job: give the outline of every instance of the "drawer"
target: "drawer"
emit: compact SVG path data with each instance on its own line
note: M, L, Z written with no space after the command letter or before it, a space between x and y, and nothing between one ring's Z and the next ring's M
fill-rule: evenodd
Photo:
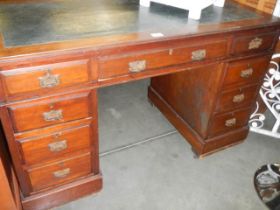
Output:
M118 76L126 75L130 73L137 73L162 67L190 62L202 61L204 60L217 58L226 56L227 52L227 41L223 39L224 40L215 40L211 42L203 43L203 42L198 45L196 45L178 48L173 48L164 50L139 52L134 54L118 55L108 56L100 58L99 65L99 79L104 79L113 77Z
M53 161L59 158L67 157L72 153L83 149L90 148L91 136L91 128L89 124L84 126L65 130L47 135L40 137L31 138L22 140L19 141L20 146L25 163L29 165L35 164L39 164L44 162Z
M11 70L1 71L1 75L2 79L7 95L11 95L41 90L48 89L59 88L87 82L89 81L89 70L90 68L88 59L84 60L79 60L67 62L58 63L46 65L22 68L16 69Z
M58 162L38 168L31 169L27 171L30 179L31 184L33 191L38 191L50 187L60 185L67 182L70 182L75 179L89 175L92 171L91 162L91 153L86 153L86 154L66 160Z
M248 35L238 36L235 37L233 41L232 49L231 50L231 54L236 55L246 53L257 52L259 51L272 50L274 46L274 43L276 43L276 39L278 38L277 33L273 32L267 32L265 33L252 33Z
M238 108L243 107L248 107L252 105L255 101L256 96L258 91L258 85L254 85L252 86L242 87L229 91L225 91L221 94L220 98L217 103L216 110L218 112L222 112Z
M85 118L90 116L89 100L90 92L81 92L73 94L51 97L44 99L33 100L12 105L8 106L8 108L14 128L15 132L24 131L30 130L43 127L57 124L79 119Z
M245 109L237 111L224 114L218 114L213 117L209 131L209 137L212 137L217 135L222 134L226 132L233 131L238 128L240 128L247 125L249 117L251 113L251 108L247 109Z
M270 61L271 56L262 56L264 57L259 57L255 58L230 62L226 70L226 73L224 81L224 87L227 86L238 84L243 84L258 83L262 80L264 76L267 71L268 65Z

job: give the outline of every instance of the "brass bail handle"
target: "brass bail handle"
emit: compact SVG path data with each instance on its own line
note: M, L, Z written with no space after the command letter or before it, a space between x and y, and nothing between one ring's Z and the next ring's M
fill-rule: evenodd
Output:
M248 65L248 69L246 69L240 72L240 77L242 78L246 78L244 79L249 78L253 75L253 73L254 71L252 67L250 67L249 63Z
M43 119L47 122L62 120L63 119L63 115L62 110L52 110L48 112L44 112L43 115Z
M250 41L249 44L248 49L251 50L260 48L261 44L262 46L263 40L264 39L257 37L256 37Z
M233 97L233 102L236 103L240 103L244 101L245 99L245 94L240 94Z
M139 60L137 61L130 62L128 63L129 67L129 71L132 73L137 73L145 70L147 65L147 64L146 60Z
M68 145L67 146L67 142L66 140L62 140L60 141L48 144L48 147L51 152L59 152L67 149Z
M205 59L207 54L206 49L202 49L194 51L192 53L192 61L200 61Z
M69 175L71 171L70 168L67 168L65 169L53 172L53 176L56 178L64 178Z
M227 127L232 127L236 125L237 121L237 119L235 118L231 118L233 119L226 120L225 125Z
M52 74L51 70L49 69L48 69L45 75L41 77L38 78L40 87L43 88L50 88L58 86L60 83L60 75L56 74Z

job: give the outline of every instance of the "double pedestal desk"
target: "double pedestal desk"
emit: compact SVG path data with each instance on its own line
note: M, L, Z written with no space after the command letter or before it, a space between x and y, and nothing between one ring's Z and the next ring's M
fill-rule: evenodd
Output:
M255 104L259 89L279 37L280 21L276 18L254 11L227 0L224 8L212 7L203 10L201 21L187 20L186 11L156 4L152 4L150 8L141 8L138 1L62 1L57 0L47 2L1 3L0 29L3 42L0 46L0 94L1 106L0 113L3 131L17 176L21 191L22 205L25 210L37 210L50 208L98 191L102 189L102 176L99 168L98 145L98 133L97 90L102 87L151 77L151 82L148 92L148 98L178 130L192 146L198 156L206 155L243 141L248 133L248 120Z

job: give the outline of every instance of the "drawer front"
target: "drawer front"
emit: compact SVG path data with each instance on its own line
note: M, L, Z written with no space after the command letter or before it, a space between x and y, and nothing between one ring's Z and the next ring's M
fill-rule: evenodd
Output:
M24 160L26 164L30 165L34 164L38 164L49 161L53 161L59 158L65 157L69 155L74 152L91 147L90 146L91 136L90 132L91 128L89 124L85 126L71 129L51 134L46 136L29 139L19 141Z
M34 169L28 170L29 177L32 185L33 191L36 191L44 189L50 187L59 185L90 174L92 170L91 167L91 157L90 153L87 153L87 154L67 160L58 162L53 164Z
M101 58L99 64L100 68L99 75L99 79L104 79L113 77L117 76L126 75L132 73L137 73L162 67L190 62L202 61L204 60L217 58L226 56L227 52L227 40L216 40L210 43L201 44L196 46L191 46L179 48L169 49L153 52L145 52L119 56L110 56Z
M249 109L244 109L239 111L227 113L225 114L218 114L214 116L209 130L209 136L212 137L217 135L222 134L226 132L233 131L236 129L240 128L247 125L249 117L251 113L251 108Z
M224 81L224 87L229 85L242 84L258 83L259 82L263 79L264 75L267 71L268 65L270 61L271 56L263 56L265 57L261 57L250 59L242 60L231 62L229 64L226 71L226 75Z
M242 107L250 106L255 102L255 98L257 94L258 90L258 85L254 85L254 86L245 87L241 87L230 91L225 91L221 94L220 98L217 103L216 110L218 112L222 112L226 111L231 110Z
M8 106L8 107L14 127L15 132L31 130L34 129L57 124L79 119L85 118L90 116L89 109L89 92L83 92L81 93L71 94L58 97L51 97L47 99L42 99L30 101Z
M272 50L277 37L277 33L273 32L274 33L264 33L258 34L252 33L251 35L243 36L238 36L233 40L233 44L231 52L234 55L245 53L255 52L259 51Z
M86 82L89 81L89 60L78 60L76 61L66 62L46 65L31 67L3 71L1 72L3 83L6 89L7 95L11 95L40 90L58 88Z

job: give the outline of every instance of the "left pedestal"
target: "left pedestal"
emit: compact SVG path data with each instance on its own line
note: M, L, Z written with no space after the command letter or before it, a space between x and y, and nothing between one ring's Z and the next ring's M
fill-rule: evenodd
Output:
M9 148L18 177L22 193L22 202L24 210L42 210L49 209L90 194L100 191L102 187L102 178L99 166L98 143L97 94L95 89L90 89L84 89L63 91L63 93L30 99L12 102L1 107L1 118ZM16 74L8 78L11 79L15 78L19 75ZM11 85L7 79L6 81L7 86Z

